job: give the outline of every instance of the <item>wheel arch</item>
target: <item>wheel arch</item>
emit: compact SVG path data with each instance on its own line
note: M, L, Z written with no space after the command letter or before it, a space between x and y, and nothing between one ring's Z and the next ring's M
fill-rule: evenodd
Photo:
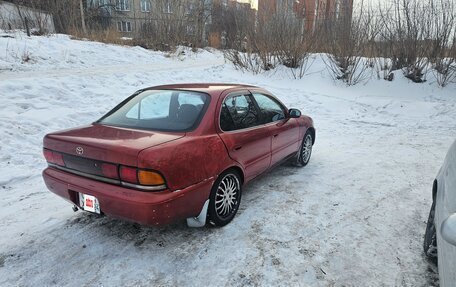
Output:
M232 170L236 171L239 175L241 179L241 185L243 185L245 181L244 173L242 169L238 166L233 166L229 167L222 171L219 176L224 173L228 171Z
M309 127L308 130L311 134L312 136L312 145L314 145L316 137L316 132L314 127Z

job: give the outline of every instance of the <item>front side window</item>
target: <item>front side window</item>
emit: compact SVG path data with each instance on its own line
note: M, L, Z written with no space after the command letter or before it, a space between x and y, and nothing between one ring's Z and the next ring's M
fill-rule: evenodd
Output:
M141 0L140 4L141 6L141 11L144 12L150 12L151 7L151 3L150 0Z
M118 23L117 21L118 31L123 32L130 32L132 31L131 22L121 21L119 21Z
M116 3L116 9L120 11L128 11L130 10L129 1L130 0L117 0Z
M234 96L228 96L222 105L221 113L220 118L220 126L223 131L230 131L248 128L256 126L261 124L259 114L256 108L249 95L238 95Z
M196 127L203 115L204 107L209 103L209 96L203 93L172 90L149 90L141 93L133 97L98 121L98 123L102 124L141 129L164 131L188 131Z
M275 100L268 96L262 94L254 93L253 96L259 107L261 111L262 122L264 123L268 123L273 122L280 120L285 119L285 111L282 105L280 104Z

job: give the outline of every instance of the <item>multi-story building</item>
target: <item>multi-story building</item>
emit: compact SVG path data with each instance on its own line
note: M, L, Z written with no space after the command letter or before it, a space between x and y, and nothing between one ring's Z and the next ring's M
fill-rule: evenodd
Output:
M298 17L304 19L306 23L306 29L313 31L320 27L330 25L336 21L334 20L340 21L341 20L350 22L352 18L353 8L353 0L308 0L304 1L300 1L297 5L297 9L296 7Z
M235 0L87 0L88 19L92 19L89 23L93 23L103 28L114 27L126 37L137 38L153 37L156 43L162 39L163 43L175 42L176 43L189 42L201 45L209 45L217 48L226 47L227 37L233 38L231 34L234 25L238 24L241 17L244 24L247 17L254 24L255 11L249 2L245 3ZM238 19L231 19L234 15Z
M99 25L103 28L114 27L126 37L158 37L165 36L171 38L194 38L199 37L202 42L206 39L207 28L210 23L210 18L211 0L87 0L87 4L88 18L96 20L90 22Z
M259 0L258 7L258 15L264 19L270 17L275 13L288 13L303 21L303 28L307 31L314 31L320 27L326 25L334 20L343 19L348 21L351 20L353 11L353 0Z
M255 23L256 11L248 1L224 0L212 0L211 19L210 31L208 41L209 39L209 45L216 48L232 48L237 45L235 41L241 41L244 39L239 39L244 36L246 28L250 27L254 27Z

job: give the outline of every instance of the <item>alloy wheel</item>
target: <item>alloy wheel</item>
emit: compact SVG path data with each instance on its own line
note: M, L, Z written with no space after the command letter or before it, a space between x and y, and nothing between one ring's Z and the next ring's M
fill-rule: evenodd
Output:
M302 163L305 164L309 161L311 156L312 150L312 136L309 134L307 134L304 140L301 151L301 155Z
M223 219L230 217L232 213L236 211L240 195L240 183L238 178L233 174L227 174L220 182L217 189L215 197L215 209L219 217Z

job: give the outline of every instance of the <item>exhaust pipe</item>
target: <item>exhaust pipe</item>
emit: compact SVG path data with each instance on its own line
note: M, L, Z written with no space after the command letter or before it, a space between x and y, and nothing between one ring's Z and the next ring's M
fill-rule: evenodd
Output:
M75 213L76 212L79 210L77 206L75 205L73 205L72 209Z

